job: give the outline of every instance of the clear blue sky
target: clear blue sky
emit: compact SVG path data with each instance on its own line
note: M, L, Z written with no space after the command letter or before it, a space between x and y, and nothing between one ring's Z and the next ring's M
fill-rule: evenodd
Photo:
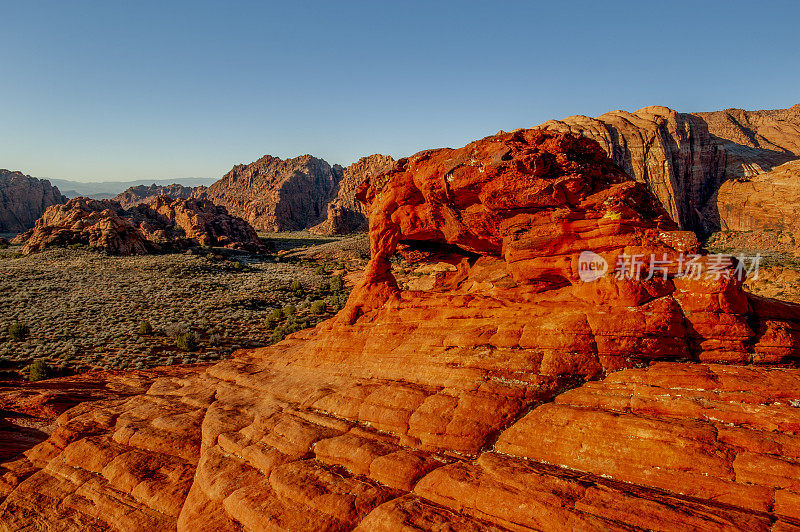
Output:
M557 2L320 1L244 2L159 1L46 2L1 0L0 166L44 177L85 180L117 180L220 176L234 164L250 162L267 153L287 158L310 152L333 163L349 164L360 156L378 152L401 157L429 147L458 146L485 135L576 114L597 115L613 109L635 110L646 105L665 105L683 111L703 111L734 107L753 109L787 107L800 102L800 2L565 1Z

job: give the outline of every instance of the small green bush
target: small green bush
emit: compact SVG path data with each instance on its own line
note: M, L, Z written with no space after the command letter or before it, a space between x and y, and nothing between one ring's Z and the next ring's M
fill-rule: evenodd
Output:
M278 327L280 328L275 329L272 334L269 340L271 344L277 343L281 341L286 337L287 333L283 327Z
M342 275L338 275L331 278L329 285L332 292L338 292L344 289L344 280Z
M45 360L41 359L36 359L29 367L28 375L28 379L30 382L34 382L46 379L51 375L51 369L48 365Z
M194 351L197 347L197 341L194 333L190 332L186 332L179 334L176 338L176 346L180 349L184 351Z
M140 335L149 335L153 333L153 328L150 322L146 320L142 320L139 326L138 333Z
M30 330L28 326L18 321L17 321L8 326L8 333L12 340L17 341L22 341L29 337L30 333Z
M288 304L283 307L282 311L282 315L286 317L288 317L292 316L297 313L296 312L296 308L293 304Z
M283 313L281 309L274 309L267 317L265 320L265 326L271 329L275 327L280 321L283 317Z
M320 300L313 302L310 306L310 313L317 315L323 314L327 311L327 306L325 302Z
M314 274L319 275L326 275L329 273L328 272L324 264L321 264L316 267Z

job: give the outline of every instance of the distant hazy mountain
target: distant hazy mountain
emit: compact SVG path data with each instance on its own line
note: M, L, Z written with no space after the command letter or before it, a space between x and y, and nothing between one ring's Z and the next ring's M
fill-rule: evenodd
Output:
M208 186L218 180L214 178L179 178L177 179L149 180L142 180L119 182L110 181L98 182L80 182L68 180L54 179L48 179L52 184L58 187L62 194L70 198L80 196L85 196L97 199L111 199L129 188L139 186L180 184L187 187Z

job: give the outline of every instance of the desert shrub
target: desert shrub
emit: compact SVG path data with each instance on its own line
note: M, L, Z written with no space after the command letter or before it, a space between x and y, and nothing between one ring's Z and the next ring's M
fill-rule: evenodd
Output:
M187 324L183 323L176 323L165 326L165 333L168 337L175 338L181 335L189 332L189 328Z
M176 346L180 349L184 351L194 351L197 347L197 341L194 334L191 332L186 332L179 334L176 338Z
M340 291L344 289L344 280L342 275L338 275L331 278L329 284L330 290L335 293Z
M17 321L8 326L8 331L7 331L12 340L17 341L22 341L29 337L30 333L30 330L28 326L18 321Z
M302 296L303 292L303 286L301 282L297 280L294 280L290 285L289 290L294 293L298 296Z
M271 329L275 327L280 321L283 317L283 313L281 309L274 309L265 319L264 323L267 328Z
M327 309L327 304L323 301L319 300L314 302L310 305L310 309L309 309L312 314L320 315L325 313Z
M30 382L34 382L49 378L52 371L44 359L37 359L29 366L28 373L28 379Z
M297 310L295 306L291 304L288 304L283 307L282 311L282 315L286 317L289 317L295 315Z
M316 267L314 274L318 275L327 275L328 272L324 264L321 264Z
M209 335L209 339L208 341L209 345L214 346L218 346L222 345L223 341L223 339L222 335L216 333Z
M142 320L144 321L141 321L139 326L138 333L140 335L147 335L152 334L153 330L153 328L150 322L146 320Z
M344 308L348 298L348 295L344 293L340 293L329 298L329 301L335 312L337 312Z
M269 342L272 344L277 343L281 341L286 337L287 333L284 327L280 327L275 329L270 337Z

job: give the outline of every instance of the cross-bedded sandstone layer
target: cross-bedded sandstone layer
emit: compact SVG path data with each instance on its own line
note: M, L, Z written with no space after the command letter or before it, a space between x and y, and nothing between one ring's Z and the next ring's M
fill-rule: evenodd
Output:
M651 279L607 278L586 284L580 280L580 252L590 250L610 261L617 255L653 254L671 259L698 251L695 236L679 231L644 185L630 181L591 140L558 133L527 130L491 136L456 150L430 150L400 161L390 173L370 180L358 193L369 205L372 258L363 279L339 316L267 348L239 352L236 357L192 374L158 378L144 395L80 405L62 414L51 438L0 466L0 521L6 529L241 530L791 530L800 527L797 510L800 437L800 371L792 366L800 353L799 307L745 295L732 262L719 265L720 279L690 279L671 266ZM398 250L412 261L440 264L425 290L400 290L391 273L390 260Z

